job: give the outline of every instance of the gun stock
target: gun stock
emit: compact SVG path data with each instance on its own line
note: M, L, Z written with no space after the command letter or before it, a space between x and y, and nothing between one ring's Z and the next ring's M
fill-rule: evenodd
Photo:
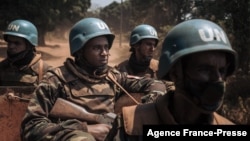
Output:
M89 113L87 110L80 106L68 101L61 98L58 98L51 111L50 112L50 116L52 117L64 119L77 119L81 121L86 121L90 123L96 124L99 123L103 123L111 125L116 116L114 113L110 113L102 115L100 114Z

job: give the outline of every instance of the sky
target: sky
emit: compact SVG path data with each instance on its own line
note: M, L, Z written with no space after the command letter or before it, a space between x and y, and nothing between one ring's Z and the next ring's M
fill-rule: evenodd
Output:
M95 8L104 7L115 1L120 2L122 1L120 0L91 0L91 8Z

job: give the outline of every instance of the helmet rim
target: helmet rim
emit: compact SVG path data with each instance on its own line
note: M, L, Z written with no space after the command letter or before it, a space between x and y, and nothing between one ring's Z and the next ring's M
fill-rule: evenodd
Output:
M171 30L168 33L164 40L162 47L162 53L159 60L159 64L158 68L157 77L161 79L165 79L170 80L168 76L168 74L173 65L184 57L195 53L210 51L220 51L224 52L229 55L230 67L229 65L227 76L231 75L236 69L238 65L238 55L236 51L232 49L232 47L224 30L216 24L210 21L202 19L192 19L194 20L185 21L177 25ZM212 38L211 40L207 41L203 39L198 31L201 29L209 28L213 28L220 31L222 30L223 34L225 35L225 39L214 39ZM182 29L188 28L187 31L185 32L184 33Z

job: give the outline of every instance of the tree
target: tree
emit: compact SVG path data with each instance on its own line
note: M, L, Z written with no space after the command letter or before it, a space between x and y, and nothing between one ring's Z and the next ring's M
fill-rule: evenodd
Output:
M18 19L25 19L30 21L35 24L38 30L39 36L39 45L45 45L45 36L47 32L52 31L59 25L65 24L61 22L66 19L72 22L78 21L80 19L84 17L84 15L87 11L87 10L90 6L90 0L31 0L33 1L27 0L1 0L0 5L0 20L1 18L0 25L0 30L5 30L7 24L13 20Z
M245 74L249 74L250 57L250 51L249 47L250 39L250 30L249 26L250 22L250 0L233 0L229 1L223 0L218 1L212 0L193 0L194 4L193 8L189 11L191 13L194 15L193 18L202 18L210 20L215 22L221 26L222 26L229 36L232 45L234 49L238 52L239 56L239 67L242 71ZM192 13L194 11L191 11L193 10L197 13Z

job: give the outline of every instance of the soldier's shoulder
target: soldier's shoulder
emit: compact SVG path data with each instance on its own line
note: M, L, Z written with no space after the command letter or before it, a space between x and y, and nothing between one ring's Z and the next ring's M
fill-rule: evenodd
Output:
M65 72L64 71L64 67L62 66L57 67L51 68L46 71L45 75L47 78L58 77L62 77Z
M126 60L120 63L121 64L116 65L116 67L119 71L124 72L132 73L131 70L131 68L129 64L129 60Z
M131 75L126 72L121 71L114 67L111 69L110 70L110 71L112 74L117 76L118 75L124 77L131 78L134 79L132 78L136 79L139 79L143 77L132 75Z

